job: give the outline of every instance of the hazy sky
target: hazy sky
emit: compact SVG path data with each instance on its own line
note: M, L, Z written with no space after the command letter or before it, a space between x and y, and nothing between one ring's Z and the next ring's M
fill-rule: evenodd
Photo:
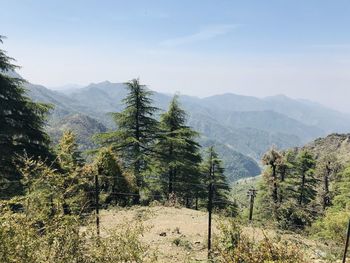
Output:
M23 67L19 73L31 82L51 87L60 86L70 83L85 84L107 80L114 82L123 82L135 77L140 77L141 81L157 91L203 96L228 92L261 97L278 94L285 94L292 97L311 99L340 110L350 112L350 0L226 0L193 0L125 1L109 0L0 0L0 35L8 36L1 48L7 50L9 55L17 59L17 63Z

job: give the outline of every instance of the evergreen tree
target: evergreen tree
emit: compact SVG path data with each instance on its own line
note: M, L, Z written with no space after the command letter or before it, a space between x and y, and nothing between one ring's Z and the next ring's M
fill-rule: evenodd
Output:
M271 189L271 194L272 200L274 204L274 208L273 209L276 215L279 200L278 196L279 190L279 180L277 172L279 166L282 162L282 154L273 148L266 153L264 155L262 159L263 164L268 165L271 169L271 173L265 173L265 179L267 183L267 184Z
M76 135L71 131L65 131L62 136L57 147L57 157L60 168L60 176L56 186L59 186L62 192L62 205L64 214L78 213L81 207L85 207L91 198L89 193L91 190L91 174L85 173L86 169L84 167L84 161L78 148L78 144L76 142Z
M122 205L126 205L128 202L128 193L133 190L132 187L132 180L131 176L127 173L122 171L122 166L118 158L111 148L101 148L94 163L96 172L100 173L99 174L100 190L102 198L102 202L106 203L107 205L112 203Z
M20 182L21 177L18 168L21 164L22 159L17 156L26 156L49 161L53 160L52 155L49 151L49 138L43 129L45 122L45 117L50 107L44 104L35 103L28 98L25 94L25 89L23 88L24 80L10 77L8 73L15 70L16 66L11 63L11 58L6 55L6 52L0 49L0 186L3 189L0 194L0 198L5 198L22 193L22 186ZM0 44L4 38L0 36Z
M315 177L315 160L311 154L307 151L303 151L298 154L296 161L297 163L297 176L296 180L295 197L301 207L305 206L315 199L316 195L316 188L317 180Z
M199 134L186 125L186 114L179 104L177 95L175 95L170 104L167 112L161 115L160 127L162 132L157 144L157 150L160 154L160 161L163 173L162 180L167 182L166 190L165 191L168 196L173 193L179 195L180 195L186 199L186 205L189 206L189 199L198 197L198 186L200 183L200 167L201 157L199 151L201 146L194 140Z
M205 183L209 186L211 182L213 186L213 206L218 208L222 208L226 207L229 202L229 198L228 197L230 190L227 180L226 176L224 174L224 169L222 166L222 161L213 147L209 147L207 157L204 161L202 167L203 170L206 175Z
M113 113L113 116L118 128L116 131L102 134L100 134L97 138L104 146L111 146L113 150L120 151L125 165L130 171L134 173L136 180L136 185L140 192L144 179L143 181L142 175L149 167L150 156L154 153L153 148L155 139L157 138L158 130L158 122L154 116L158 109L152 105L153 102L151 98L152 92L148 90L145 86L140 84L138 79L134 79L127 83L126 83L129 93L123 101L125 105L125 107L123 111L119 113ZM140 196L136 196L135 201L138 204Z
M281 204L286 201L290 198L290 192L291 188L290 181L293 177L295 173L296 163L296 157L297 153L293 150L289 150L281 154L282 156L277 167L278 185L278 200L279 204Z
M318 160L317 161L316 168L315 172L318 180L322 182L322 186L317 189L318 191L323 210L324 210L332 205L332 199L331 184L334 180L335 179L335 175L341 170L341 166L335 155L331 154L327 154L327 155L322 157Z
M340 211L343 210L349 213L350 213L350 164L348 163L347 167L340 172L338 170L337 179L334 183L334 191L333 196L334 196L332 204L332 210L336 211Z
M69 130L64 132L60 141L58 145L57 154L58 159L61 166L63 168L67 170L72 170L76 168L74 167L80 166L84 163L82 156L81 158L81 153L78 148L78 145L76 141L76 135L71 131Z

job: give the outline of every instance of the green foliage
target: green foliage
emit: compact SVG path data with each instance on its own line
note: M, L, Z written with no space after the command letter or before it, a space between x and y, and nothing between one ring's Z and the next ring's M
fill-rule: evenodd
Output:
M300 206L304 206L308 204L315 199L316 195L316 185L318 181L315 177L315 160L313 156L307 151L303 151L298 154L296 161L296 175L295 182L297 186L295 189L295 193L294 197L297 199Z
M84 249L81 238L79 235L79 229L75 219L69 217L55 218L43 225L28 217L23 214L19 213L14 214L9 212L5 212L0 214L0 238L2 241L0 251L0 261L6 263L33 263L60 262L65 263L84 262Z
M125 166L133 172L136 178L136 185L140 190L143 182L142 173L148 169L154 141L157 137L158 131L158 123L154 116L155 113L158 109L152 106L152 99L149 97L153 94L145 86L140 84L139 80L135 79L125 84L129 92L122 102L126 105L122 112L112 114L117 125L118 129L115 131L100 134L97 138L99 142L106 146L111 146L115 150L121 153Z
M223 222L220 226L220 231L221 235L216 239L213 254L218 255L213 258L219 262L242 263L240 262L259 263L263 262L290 263L298 263L307 262L301 250L297 245L290 242L283 242L269 238L265 235L262 240L255 240L243 233L239 225L235 221L231 221L225 224Z
M195 140L198 136L197 132L193 131L190 127L186 126L186 113L179 105L177 96L175 96L171 102L168 111L162 114L160 124L161 135L158 141L156 149L159 154L159 167L162 182L168 182L167 184L163 184L165 189L163 191L168 194L174 193L180 197L185 198L198 197L200 188L196 185L200 183L200 164L201 160L200 151L200 146Z
M82 166L83 162L83 160L81 156L81 154L78 149L78 145L76 141L76 136L72 131L68 130L63 133L63 134L57 148L57 156L60 164L63 169L68 171L71 172L78 167Z
M276 150L277 149L272 148L267 152L265 153L262 159L262 163L265 165L269 166L270 169L265 171L263 175L264 181L267 185L268 193L271 197L271 201L272 203L271 205L274 216L276 217L279 200L278 193L279 195L279 181L280 181L277 174L277 170L278 166L282 163L283 159L281 153Z
M350 165L341 171L336 175L335 174L336 180L334 183L333 189L333 194L332 206L326 209L324 217L318 219L312 226L310 231L313 236L327 242L331 241L337 245L344 244L345 240L347 227L350 217Z
M192 250L192 246L190 241L187 240L182 237L177 237L173 239L172 243L177 246L183 247L187 250Z
M203 149L210 147L210 146L214 146L217 151L222 159L225 170L225 175L227 176L229 183L234 182L242 178L245 178L257 176L261 174L261 170L256 160L241 153L236 150L232 149L229 145L225 143L221 143L216 140L212 140L204 136L199 137L199 142Z
M91 199L89 195L91 191L91 175L88 171L88 167L82 167L81 169L68 173L62 173L46 164L45 162L28 158L23 158L23 166L20 170L26 191L26 195L21 199L27 214L36 214L43 219L50 218L57 214L74 214L79 215L88 210L91 203Z
M316 187L318 182L315 175L315 160L311 154L307 151L302 151L298 153L294 151L288 151L281 153L273 149L264 155L263 162L270 166L265 171L263 175L264 179L261 184L257 199L258 207L258 213L262 218L269 219L272 212L279 228L293 230L303 229L311 224L317 215L319 209L316 201L317 191Z
M311 235L318 239L322 240L324 242L333 242L336 246L341 246L345 243L346 237L346 233L350 217L350 211L333 211L331 210L326 212L325 216L316 221L312 226L310 230Z
M243 103L242 109L239 105L248 98L239 96L231 102L226 103L221 101L230 101L232 94L201 99L185 96L180 97L183 107L189 112L187 124L204 136L200 143L205 147L215 144L218 153L223 157L226 173L231 178L241 175L252 176L257 169L257 161L272 144L284 149L298 145L324 134L318 127L310 127L309 123L318 123L319 118L325 119L327 129L335 128L329 122L336 122L348 126L349 121L337 121L343 116L325 117L323 113L309 118L306 125L301 122L305 121L301 116L309 115L311 111L318 111L318 108L311 107L307 109L298 101L289 100L292 105L288 110L277 106L283 104L277 98L273 105L265 100L254 99L257 101ZM55 108L50 117L50 132L55 138L60 137L61 133L56 134L53 130L59 130L63 127L71 129L78 134L79 143L83 143L87 146L94 147L88 137L95 132L99 132L100 122L110 129L116 129L107 113L123 110L122 100L128 91L123 83L113 83L105 82L91 84L84 88L76 90L68 95L61 92L53 91L37 85L29 85L31 91L30 96L37 101L55 104ZM166 110L171 97L165 94L154 92L155 106ZM243 164L236 163L229 155L226 159L227 151L231 155L243 158ZM79 112L96 120L94 121L74 116ZM216 100L215 104L208 105L208 101ZM236 155L237 152L243 154L243 156ZM86 121L87 127L82 129ZM227 107L235 109L230 111ZM283 102L286 98L280 98ZM224 147L219 147L220 143ZM210 142L206 143L207 138ZM300 120L295 122L296 118Z
M5 51L0 49L0 183L2 190L0 194L0 198L8 198L22 192L22 186L19 181L20 175L17 168L20 163L17 155L26 155L30 157L53 160L52 154L48 150L49 139L43 128L45 121L45 117L50 108L48 105L44 104L35 103L28 98L25 94L25 90L23 87L24 80L8 76L7 72L17 68L11 62L12 59L6 55ZM0 36L0 43L2 39Z
M305 227L310 225L313 220L312 213L308 210L301 207L294 201L290 200L287 201L282 203L279 207L277 214L277 218L278 226L282 229L297 231L300 229L304 229Z
M0 214L0 256L0 261L4 263L53 263L57 262L64 263L96 263L119 262L156 262L155 252L150 251L148 246L141 242L140 238L146 230L140 222L134 225L126 224L120 225L116 230L108 232L106 236L98 238L92 231L81 231L78 218L70 216L60 216L44 222L39 225L35 218L29 217L21 213L14 213L4 210L4 204L1 204L2 210Z
M246 208L249 208L249 199L247 195L249 189L259 189L259 185L261 184L262 178L261 176L256 176L258 177L255 177L244 179L239 180L231 184L231 195L230 193L231 198L237 202L240 209L239 213L240 212L243 212L245 217L247 217L246 213L248 212ZM254 214L256 213L260 205L260 202L259 205L255 205ZM257 201L254 202L258 203Z
M100 194L103 201L102 202L106 204L116 204L124 206L128 204L129 197L124 194L136 191L135 190L135 184L133 176L129 173L122 170L122 166L121 162L111 148L101 148L95 159L94 163L95 169L95 173L99 173Z
M336 175L337 179L334 183L333 189L333 205L332 209L336 211L350 211L350 165Z
M202 164L202 171L204 175L203 178L204 178L203 182L209 186L212 182L213 188L213 203L214 207L219 208L224 208L230 203L229 198L230 187L228 184L227 179L224 174L224 170L222 166L222 162L218 155L213 147L209 147L206 158ZM231 205L236 206L233 202Z

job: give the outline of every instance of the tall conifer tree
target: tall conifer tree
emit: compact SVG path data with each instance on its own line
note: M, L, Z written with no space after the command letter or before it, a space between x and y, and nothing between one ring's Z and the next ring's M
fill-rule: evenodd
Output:
M208 186L211 182L213 185L213 193L214 207L222 208L228 205L228 197L230 189L226 176L224 174L224 169L222 165L222 161L217 153L213 147L209 147L206 160L205 158L202 168L206 177L205 181Z
M315 199L317 193L316 190L317 179L315 177L315 166L316 162L312 155L307 151L301 151L297 157L297 171L296 176L297 174L296 181L295 198L297 199L300 206L305 206Z
M10 196L21 192L22 187L19 182L20 178L20 174L17 168L20 163L21 158L18 158L19 155L26 155L33 158L52 159L52 155L49 151L49 138L44 131L43 127L45 123L45 117L49 109L49 105L35 103L28 98L25 93L25 89L23 88L24 80L17 78L10 77L8 73L16 69L16 66L11 63L12 59L6 55L6 52L0 49L0 184L3 184L3 191L1 191L0 198ZM4 38L0 36L0 44Z
M115 150L120 152L123 158L123 162L129 170L133 172L135 176L138 189L140 191L143 181L142 174L148 169L150 157L153 153L153 146L158 133L158 122L155 118L155 114L158 109L152 105L153 101L151 98L152 92L147 89L146 86L140 84L138 79L134 79L126 84L129 93L123 101L125 105L124 111L112 114L117 125L117 131L101 134L97 137L104 146L110 146ZM139 195L135 200L135 202L139 202Z
M199 134L186 125L186 114L179 104L177 95L175 95L170 104L167 112L161 115L160 129L162 132L157 145L157 151L161 157L161 165L163 172L163 181L167 181L165 192L168 194L174 193L181 196L186 200L186 204L189 205L189 200L196 195L196 189L200 182L200 165L201 159L200 152L200 145L195 140L198 135Z

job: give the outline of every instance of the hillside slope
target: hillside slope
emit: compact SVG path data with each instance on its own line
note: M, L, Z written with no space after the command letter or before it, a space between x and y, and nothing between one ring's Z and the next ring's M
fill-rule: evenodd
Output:
M279 96L262 99L231 94L223 94L202 99L188 96L180 96L180 102L188 113L188 124L201 133L200 141L204 146L208 146L208 141L214 144L220 145L219 150L220 155L224 158L227 175L231 178L241 178L258 174L258 163L262 155L273 145L281 149L285 149L301 145L317 137L326 135L320 124L324 118L320 118L318 113L326 112L325 117L330 116L328 129L336 131L344 129L334 122L335 117L344 118L349 117L320 106L288 98L284 96ZM79 140L84 144L84 150L92 146L90 138L93 132L106 129L99 127L93 128L92 125L104 126L112 130L115 126L108 113L122 110L123 106L122 101L127 92L124 84L105 81L100 83L94 83L82 88L63 93L47 89L39 85L28 84L29 96L36 101L51 103L56 106L50 117L50 133L55 138L61 134L63 129L71 128L77 132ZM165 111L171 99L170 95L155 92L153 98L156 106L160 108L160 113ZM76 121L69 121L77 116L89 116L89 132L84 127L74 128ZM306 125L304 118L315 118ZM287 110L282 107L284 103L291 110Z
M92 118L88 116L81 114L74 114L70 115L64 117L60 120L55 123L50 123L47 128L49 134L55 144L59 141L64 131L69 130L73 131L77 136L77 142L80 147L80 150L86 150L91 149L97 146L92 142L91 137L95 134L105 132L108 130L103 124Z
M323 138L319 138L301 148L301 149L305 149L313 153L316 158L321 158L327 155L331 154L336 156L341 163L345 164L350 162L350 134L339 134L335 133L327 136Z

